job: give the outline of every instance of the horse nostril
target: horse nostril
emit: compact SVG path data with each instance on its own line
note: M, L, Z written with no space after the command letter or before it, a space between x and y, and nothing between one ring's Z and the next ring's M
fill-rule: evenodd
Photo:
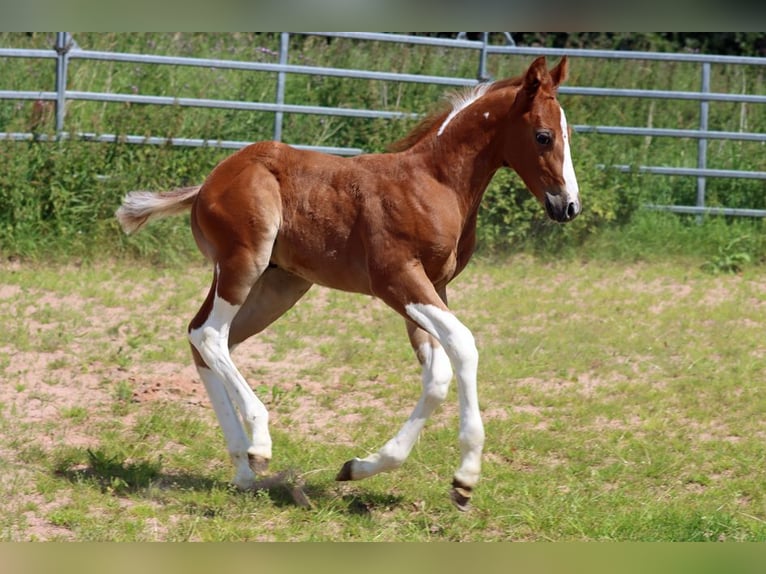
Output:
M575 218L580 212L579 201L569 201L561 194L554 194L546 191L545 196L544 204L546 211L550 218L560 223L568 222Z

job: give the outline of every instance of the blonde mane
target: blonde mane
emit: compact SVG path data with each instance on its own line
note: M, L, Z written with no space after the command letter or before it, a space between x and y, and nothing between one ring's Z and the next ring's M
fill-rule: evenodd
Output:
M448 96L451 106L451 110L437 132L437 136L441 135L452 120L456 116L462 111L484 95L491 87L492 83L480 83L466 91L453 93Z
M412 147L438 126L437 136L441 135L452 120L463 110L488 93L504 88L521 85L522 78L518 77L501 81L480 83L465 89L448 94L438 109L428 115L410 131L408 135L388 146L388 151L393 152L403 151Z

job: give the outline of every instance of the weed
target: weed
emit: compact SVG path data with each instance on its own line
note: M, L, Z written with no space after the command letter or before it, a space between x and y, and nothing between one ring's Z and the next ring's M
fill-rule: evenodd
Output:
M66 357L61 357L51 360L48 364L48 370L56 370L65 368L69 363L69 359Z
M70 419L74 422L82 422L86 420L88 416L88 411L85 407L81 406L72 406L74 407L65 408L61 410L61 415L63 418Z
M121 380L116 383L114 390L114 398L117 403L123 405L130 402L132 400L134 391L133 386L130 382L125 380Z
M716 256L702 265L702 269L714 273L738 273L742 272L743 268L752 261L750 254L743 248L742 244L749 238L746 236L741 236L733 239L725 245L720 247Z

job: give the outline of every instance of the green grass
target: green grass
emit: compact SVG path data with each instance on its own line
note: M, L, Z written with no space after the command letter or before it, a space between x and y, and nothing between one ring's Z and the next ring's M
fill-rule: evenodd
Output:
M766 402L761 383L766 369L761 318L766 304L766 270L750 265L740 273L714 273L701 258L674 257L627 263L606 259L520 257L475 261L451 289L451 306L474 333L481 353L479 392L487 433L483 472L471 513L458 513L448 501L449 482L458 461L456 396L454 387L401 470L355 483L336 483L333 477L345 459L378 449L398 428L418 399L419 373L400 319L374 299L313 289L299 305L268 330L236 350L235 359L271 412L275 469L301 472L314 509L297 508L284 490L241 494L230 487L231 470L220 430L203 394L194 394L184 326L203 299L210 271L197 264L161 267L119 262L81 265L4 264L0 313L27 326L4 330L0 344L0 375L7 384L0 400L0 494L6 503L0 511L0 540L162 541L329 540L433 541L474 540L764 541L766 536L763 424ZM42 326L62 334L55 346L22 332ZM139 398L157 385L168 392L151 400Z

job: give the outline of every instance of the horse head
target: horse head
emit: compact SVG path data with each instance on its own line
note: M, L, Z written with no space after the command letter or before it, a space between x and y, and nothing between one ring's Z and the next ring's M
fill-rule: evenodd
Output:
M514 135L507 138L505 163L516 171L533 194L544 207L550 218L558 222L569 222L581 212L578 186L571 157L569 141L570 133L565 114L556 98L558 86L566 80L568 64L566 56L549 72L544 56L535 60L523 76L511 109L513 126L510 132Z

